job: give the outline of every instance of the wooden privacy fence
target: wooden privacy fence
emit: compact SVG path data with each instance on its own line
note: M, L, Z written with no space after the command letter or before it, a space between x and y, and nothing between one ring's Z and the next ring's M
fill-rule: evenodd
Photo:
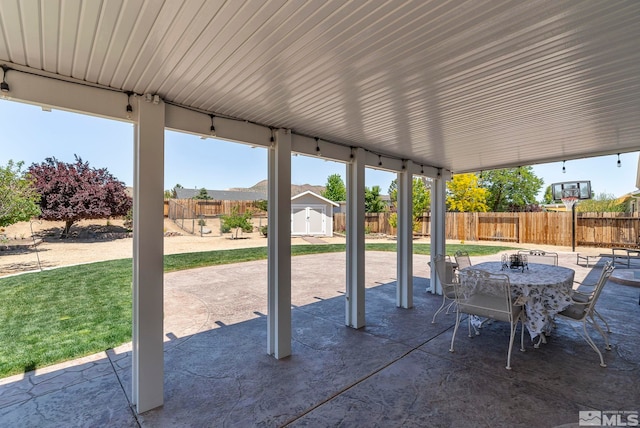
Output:
M243 214L250 209L253 217L262 217L267 213L254 207L253 201L206 200L190 199L169 199L164 201L164 215L171 219L177 225L188 233L196 233L199 226L199 220L210 217L215 217L223 215L230 215L236 206L238 214Z
M180 207L180 211L188 218L198 218L201 216L207 217L231 214L234 207L236 207L239 214L243 214L248 210L255 214L265 214L265 212L256 208L253 201L210 200L194 199L170 199L165 201L165 215L170 217L170 213L173 209L172 206L176 205Z
M390 212L383 212L381 213L365 213L365 229L366 233L376 233L390 235L394 235L397 233L396 228L390 227L389 220ZM344 233L346 229L346 213L334 213L333 224L334 232Z
M569 212L488 213L458 213L448 212L445 219L446 239L465 241L479 241L486 240L546 245L571 246L572 236L572 218ZM575 226L576 244L580 246L605 247L640 247L640 217L622 213L576 213ZM365 220L365 230L369 233L379 233L394 235L397 231L388 225L389 213L367 213ZM430 235L430 214L426 213L419 221L419 235ZM334 231L343 232L345 228L345 213L335 213L334 218Z

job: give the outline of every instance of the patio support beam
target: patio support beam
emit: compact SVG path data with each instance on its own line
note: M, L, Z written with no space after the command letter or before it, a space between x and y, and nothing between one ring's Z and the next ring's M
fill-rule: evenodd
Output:
M346 317L345 322L347 326L358 329L365 326L365 255L364 229L365 207L364 201L366 153L363 148L353 149L354 157L347 166L347 190L346 243Z
M98 85L91 86L85 81L63 76L24 66L9 63L10 68L9 79L11 90L7 95L10 99L37 105L88 114L106 118L131 122L127 117L126 106L130 98L124 93ZM268 148L271 144L270 138L272 133L268 126L254 123L236 118L230 118L214 115L215 135L211 135L211 114L172 104L165 104L165 128L174 131ZM401 159L365 150L365 166L395 172L401 172L403 163ZM319 139L322 158L344 162L350 162L351 147ZM292 151L312 156L317 156L315 137L292 133ZM413 174L436 178L439 169L433 166L411 163L405 167ZM145 96L133 95L131 101ZM546 159L546 161L554 161L558 159ZM444 174L449 171L440 171Z
M291 355L291 242L291 131L284 129L280 129L275 132L275 141L268 151L268 312L267 353L278 359Z
M413 304L413 244L412 240L413 236L412 211L413 206L412 195L413 176L406 168L397 175L398 190L397 195L398 208L397 217L397 277L396 306L403 308L411 308Z
M433 180L432 186L431 199L431 262L430 266L435 266L435 257L439 254L445 254L446 247L445 238L446 192L446 179L439 173L437 178ZM439 278L437 277L436 270L431 268L431 285L429 291L435 294L442 294L442 289Z
M162 100L156 103L139 100L137 111L137 123L134 128L134 188L133 286L132 391L132 401L138 414L163 405L164 364L163 341L163 217L164 163L164 104Z

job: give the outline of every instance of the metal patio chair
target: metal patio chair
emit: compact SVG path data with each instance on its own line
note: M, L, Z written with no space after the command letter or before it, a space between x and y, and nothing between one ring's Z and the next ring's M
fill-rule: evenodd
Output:
M468 268L458 273L458 281L454 283L455 290L456 316L456 322L451 342L450 352L454 352L454 341L460 322L460 315L464 313L468 314L469 337L473 337L471 333L471 316L484 317L493 320L508 322L510 326L510 335L506 369L511 370L510 360L518 322L521 321L521 351L524 351L524 326L522 322L524 315L524 299L520 297L513 301L510 283L508 276L503 274L494 274L481 270Z
M580 284L580 289L572 291L572 300L579 302L587 302L592 299L595 289L596 284L588 284L576 282L576 283ZM600 319L604 324L606 328L606 333L612 333L609 325L605 318L599 313L595 307L593 309L594 315ZM604 275L607 270L613 265L613 261L607 261L604 266L601 272L600 276ZM585 292L582 287L590 287L593 289L589 292ZM599 278L598 282L601 280Z
M455 302L455 291L453 283L457 280L450 257L443 255L437 255L434 261L435 263L435 270L442 286L442 295L443 299L441 305L435 313L432 319L432 323L435 323L436 316L446 308L446 314Z
M457 264L458 269L463 269L472 266L468 252L464 251L456 251L456 252L454 256Z
M605 343L605 349L610 351L611 347L608 338L608 334L604 332L595 320L595 315L604 320L595 310L595 306L604 286L610 277L614 269L613 263L606 263L598 281L595 285L593 291L585 298L580 296L578 301L573 293L571 306L555 315L559 318L572 322L570 325L590 346L598 355L600 359L600 367L606 367L603 356L595 343L588 333L587 324L592 324L604 339ZM582 331L578 330L572 323L578 323L582 324Z

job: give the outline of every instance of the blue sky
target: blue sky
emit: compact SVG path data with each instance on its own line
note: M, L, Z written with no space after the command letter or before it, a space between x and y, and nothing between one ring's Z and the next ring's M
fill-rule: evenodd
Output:
M41 162L47 157L54 157L65 162L73 162L75 153L94 167L105 167L116 177L128 185L132 185L133 171L133 128L131 124L55 110L45 113L40 107L0 99L0 116L3 124L0 136L0 165L5 165L9 159L24 161L26 166ZM165 141L165 189L169 189L178 183L187 188L204 188L221 190L233 187L249 187L267 177L267 151L261 148L252 148L247 145L209 139L203 140L195 136L167 131ZM535 174L544 179L545 186L558 181L591 180L592 190L598 194L603 192L619 196L636 189L635 185L638 160L638 151L620 155L622 167L616 168L617 155L566 161L566 171L563 175L561 162L533 166ZM292 161L292 184L324 185L328 176L337 172L345 179L345 164L307 156L293 156ZM370 169L366 169L366 186L379 185L385 194L396 174Z

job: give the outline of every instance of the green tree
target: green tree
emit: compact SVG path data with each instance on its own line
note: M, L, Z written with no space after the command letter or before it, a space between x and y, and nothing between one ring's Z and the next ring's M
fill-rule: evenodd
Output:
M174 189L166 190L164 192L164 198L167 199L173 198L177 198L177 189L182 189L183 187L182 185L178 184L177 184L172 188Z
M266 212L268 211L268 201L263 199L259 200L257 200L253 202L253 206L257 209Z
M172 192L172 196L173 198L177 198L177 189L181 189L185 188L180 184L178 183L173 187Z
M547 186L543 197L543 203L546 204L550 204L554 203L553 197L552 194L552 190L551 186Z
M341 202L346 200L346 188L344 182L339 174L332 174L327 178L327 182L324 191L322 192L322 196L332 201L337 202Z
M465 174L455 174L451 181L447 182L447 191L446 203L450 211L465 212L486 212L488 209L486 202L488 194L488 190L479 186L479 180L476 174L469 173Z
M487 203L489 210L494 212L515 211L522 211L529 205L537 203L536 196L545 182L535 175L531 166L524 167L492 170L483 173L480 185L488 190Z
M413 222L412 227L414 231L419 231L420 227L420 219L424 213L430 210L430 186L427 186L426 179L416 177L413 179L412 186L412 216ZM393 180L389 188L392 205L397 208L397 180ZM389 220L389 224L393 227L397 227L397 213L391 213Z
M28 173L22 171L23 162L14 163L13 160L9 160L6 167L0 166L0 227L6 226L23 221L27 221L41 214L38 203L40 198L33 184L33 180Z
M624 212L626 208L625 204L619 200L613 194L601 193L592 199L582 200L578 201L575 206L576 212Z
M424 178L414 177L412 190L413 200L413 212L421 215L430 209L430 181L427 186L428 179ZM388 190L391 203L392 206L397 207L397 179L394 179L391 183Z
M201 188L198 195L194 196L193 199L205 200L209 200L213 198L209 196L207 191L205 188Z
M234 239L238 238L239 229L247 233L253 231L253 226L251 222L251 213L248 211L243 214L239 214L238 206L233 206L230 215L225 215L221 216L221 229L223 233L228 232L235 228L235 236L231 235Z
M412 195L413 199L413 212L414 218L418 218L422 216L425 212L430 211L430 182L428 187L427 184L427 179L423 178L414 178L413 181Z
M380 193L380 186L375 185L370 189L365 186L365 212L370 213L377 213L382 212L386 209L386 205L381 198Z
M391 204L394 206L397 201L397 179L394 179L390 184L389 189L388 187L388 192L390 199Z

